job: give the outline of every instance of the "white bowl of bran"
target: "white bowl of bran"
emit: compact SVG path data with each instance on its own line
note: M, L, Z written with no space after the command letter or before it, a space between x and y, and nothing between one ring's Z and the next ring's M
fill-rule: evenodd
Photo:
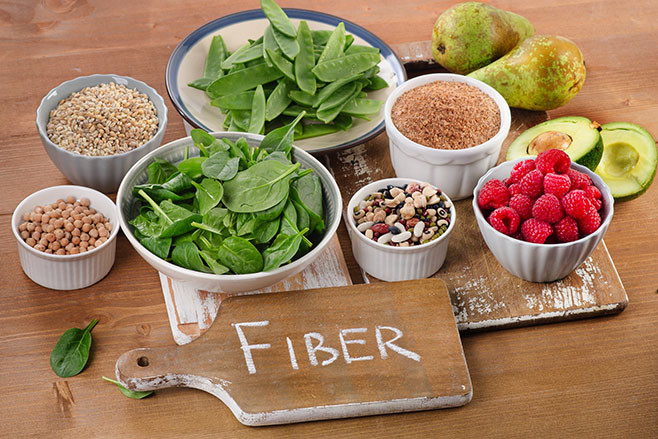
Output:
M504 98L494 89L481 81L460 75L439 73L420 76L403 83L390 95L385 104L385 120L392 163L398 177L427 181L440 188L453 200L460 200L471 196L479 178L496 164L503 143L509 131L511 119L510 109Z

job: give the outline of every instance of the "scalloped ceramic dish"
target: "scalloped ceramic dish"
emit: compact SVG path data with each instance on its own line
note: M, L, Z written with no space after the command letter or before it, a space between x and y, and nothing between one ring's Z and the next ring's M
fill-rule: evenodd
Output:
M223 125L224 116L219 109L210 105L210 100L204 92L186 85L202 75L211 40L214 35L221 34L229 50L234 51L245 43L247 39L260 37L269 23L260 9L241 12L217 19L206 24L191 33L174 49L167 65L166 76L167 91L176 109L191 128L201 128L210 132L224 130ZM385 101L398 85L406 81L406 73L400 60L390 47L375 35L354 23L328 14L298 9L283 9L296 27L301 20L306 20L312 30L331 30L342 21L345 25L346 32L353 35L355 39L354 44L366 45L379 48L381 54L380 71L379 75L389 83L388 88L368 93L368 98ZM297 141L295 145L311 153L316 153L345 148L361 144L383 132L384 128L384 113L383 106L379 113L369 121L354 118L354 126L348 131ZM189 136L189 126L185 127Z

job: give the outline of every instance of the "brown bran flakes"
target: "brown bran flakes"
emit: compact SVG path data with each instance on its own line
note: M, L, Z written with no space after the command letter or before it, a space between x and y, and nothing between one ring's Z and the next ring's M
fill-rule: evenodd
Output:
M416 143L433 148L458 150L476 146L492 138L499 131L501 119L498 107L492 98L474 86L459 82L437 81L407 91L398 98L391 111L391 117L394 124L403 135Z

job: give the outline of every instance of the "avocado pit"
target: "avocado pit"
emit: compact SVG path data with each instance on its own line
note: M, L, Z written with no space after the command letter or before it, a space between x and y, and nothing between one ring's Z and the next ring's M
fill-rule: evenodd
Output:
M550 149L559 149L563 151L568 149L573 139L568 134L557 131L548 131L542 133L537 136L528 144L527 153L530 155L537 155Z

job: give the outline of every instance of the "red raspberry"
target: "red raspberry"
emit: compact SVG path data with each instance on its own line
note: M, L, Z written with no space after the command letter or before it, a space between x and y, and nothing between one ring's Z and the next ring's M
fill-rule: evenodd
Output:
M518 182L529 172L536 168L535 164L535 160L531 159L519 162L515 164L511 172L510 179L512 183Z
M547 222L551 224L558 222L565 216L559 199L554 194L544 194L536 200L532 208L532 216L536 219Z
M578 219L578 228L582 236L586 236L589 235L598 229L601 224L601 218L599 214L596 210L592 209L588 213L584 218Z
M571 185L570 190L579 189L585 190L591 184L591 180L589 176L574 169L570 169L566 172L571 181Z
M602 205L602 200L598 199L589 199L596 210L597 211L599 211L601 209Z
M509 191L502 181L495 179L484 184L478 196L478 204L481 209L495 209L500 207L507 206L510 198L510 194Z
M526 195L522 194L516 194L510 199L509 206L516 211L522 220L525 220L532 217L532 207L534 203L534 200Z
M511 184L508 188L510 192L510 195L513 196L521 193L521 188L520 183L513 183L515 184Z
M518 213L513 209L509 207L500 207L493 211L489 216L488 221L494 229L506 235L513 235L517 230L520 223L520 218Z
M568 155L564 151L557 149L550 149L539 154L535 161L536 168L540 170L544 174L552 173L563 174L567 172L571 165L571 161Z
M578 239L579 235L578 225L576 220L568 216L567 216L554 225L557 240L560 242L569 242L574 241Z
M570 190L571 182L568 176L563 174L549 173L544 176L543 186L545 194L553 194L557 197L560 198L564 195Z
M551 225L543 221L532 218L529 219L524 221L521 227L522 234L527 242L538 243L544 243L546 240L553 232Z
M586 196L584 190L573 190L562 197L562 205L567 215L568 215L576 219L582 218L589 214L590 210L596 212L590 200Z
M587 197L591 200L597 199L601 199L602 198L602 194L601 193L597 187L593 185L591 185L584 189L584 190Z
M516 233L510 236L515 239L523 241L524 240L523 235L520 228L519 228Z
M520 182L521 188L521 193L526 195L532 198L538 198L543 192L543 176L542 172L536 169L529 172L522 178Z
M503 180L504 185L509 188L510 185L514 183L514 181L512 181L511 177L507 178L508 179Z

